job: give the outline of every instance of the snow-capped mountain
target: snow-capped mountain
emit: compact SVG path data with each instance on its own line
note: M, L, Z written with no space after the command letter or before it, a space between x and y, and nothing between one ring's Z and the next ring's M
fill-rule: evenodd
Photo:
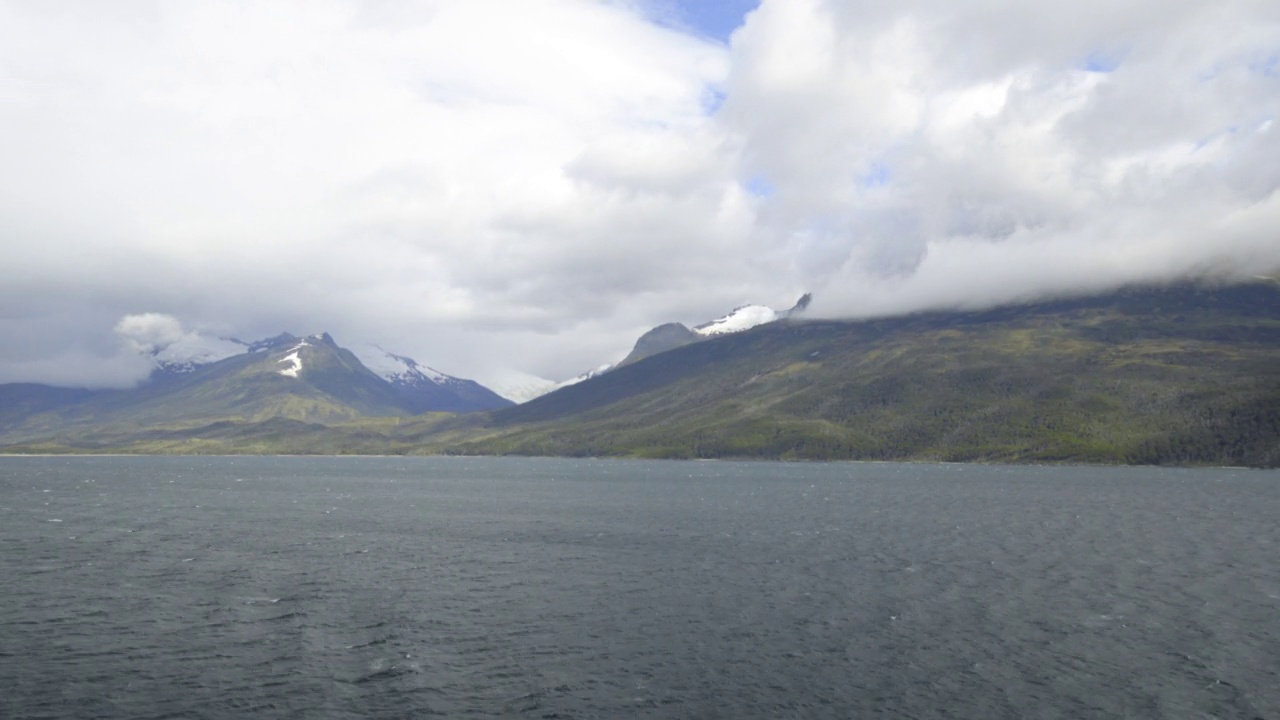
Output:
M614 364L606 364L569 379L559 382L531 374L514 371L507 373L503 380L489 383L489 387L499 395L517 404L526 402L564 387L576 384L597 376L614 368Z
M387 351L377 345L357 345L350 348L363 365L381 377L395 385L413 386L428 383L440 384L458 380L458 379L417 363L414 359Z
M357 345L350 349L362 365L395 388L415 412L438 411L460 411L497 408L509 404L508 400L473 380L454 377L418 363L412 358L390 352L377 345Z
M170 373L184 373L191 372L197 367L228 358L248 351L248 346L236 340L190 334L168 345L151 349L149 354L158 370Z
M695 326L691 331L704 336L711 336L738 332L781 319L789 318L803 312L808 306L811 300L811 294L805 293L790 310L778 311L762 305L749 304L738 307L728 314L715 320Z
M205 335L195 332L190 332L169 343L143 346L135 343L135 347L151 359L157 372L169 375L188 374L200 367L242 354L274 350L297 343L302 339L288 333L250 343L234 338L224 338Z
M734 309L730 313L715 320L695 326L692 331L703 336L711 336L738 332L777 320L780 316L778 312L768 307L760 305L744 305Z
M399 405L413 413L436 411L457 412L494 409L508 405L509 401L473 381L450 376L418 363L412 358L392 353L374 345L358 346L350 350L341 348L328 333L300 337L287 333L254 342L246 342L233 338L211 337L192 332L164 344L133 344L137 350L150 358L154 365L153 378L162 381L189 376L202 369L235 357L250 355L270 357L273 374L301 381L321 382L317 372L325 376L324 382L336 387L343 383L385 383L387 393L396 397ZM349 364L354 375L333 375L334 362L342 365ZM348 355L350 361L334 361L334 353Z
M611 363L606 363L596 368L564 381L555 384L553 390L577 384L598 376L614 369L615 365Z
M768 323L795 317L807 308L812 296L806 292L789 310L778 311L766 306L753 304L742 305L722 317L698 325L691 329L681 323L668 323L655 327L640 337L629 354L616 365L607 364L569 380L550 386L543 394L596 377L609 371L682 346L720 336L744 331ZM534 397L527 397L516 402L524 402Z
M523 403L557 389L561 384L552 380L528 373L517 371L507 371L496 379L490 378L485 385L501 396L518 404Z
M232 337L230 341L245 346L247 352L254 353L278 349L287 345L293 344L301 339L285 331L280 334L270 338L263 339L249 343L245 343ZM311 336L315 339L322 339L323 335Z
M790 309L780 311L766 306L755 304L741 305L726 315L711 321L694 326L691 331L705 337L741 332L768 323L793 317L803 312L808 306L811 300L811 295L805 292Z
M301 380L308 374L308 356L322 346L351 354L353 361L390 386L402 399L402 404L414 412L441 411L463 411L501 407L508 402L523 403L559 389L589 380L618 367L689 343L738 332L794 315L808 306L808 294L788 311L777 311L762 305L746 304L717 319L689 328L679 323L668 323L645 334L622 363L602 365L572 378L559 382L512 370L495 383L496 392L471 380L451 376L377 345L359 345L343 350L327 333L302 337L286 333L249 343L232 337L213 337L179 328L164 341L133 342L133 347L153 361L155 378L175 378L190 375L199 369L240 355L270 353L274 359L275 375Z

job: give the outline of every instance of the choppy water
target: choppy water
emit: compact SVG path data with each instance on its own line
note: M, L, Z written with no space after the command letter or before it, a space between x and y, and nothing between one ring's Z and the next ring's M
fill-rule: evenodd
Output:
M850 464L814 465L433 458L0 458L0 718L478 717L611 718L909 717L914 718L1280 718L1280 472Z

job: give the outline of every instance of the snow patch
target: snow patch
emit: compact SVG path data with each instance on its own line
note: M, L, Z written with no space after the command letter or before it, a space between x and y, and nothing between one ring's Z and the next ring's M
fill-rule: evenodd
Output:
M487 380L482 384L497 394L517 404L524 403L548 393L560 387L561 383L531 374L514 370L502 373L500 378Z
M578 384L612 370L615 366L608 363L569 379L558 382L519 371L507 371L501 379L484 382L484 386L501 396L519 405L565 387Z
M444 384L457 379L426 366L420 365L411 358L391 353L376 345L358 345L349 349L365 367L389 382L396 384L415 384L426 381L438 384Z
M577 384L598 376L613 369L613 364L607 363L585 373L561 382L556 385L553 390Z
M738 332L777 320L778 316L777 312L769 307L757 305L746 305L740 307L723 317L693 328L694 332L706 336Z
M298 378L303 366L299 354L302 348L310 346L305 340L286 352L290 353L277 362L282 363L291 363L291 366L278 371L279 374L294 378Z
M169 345L155 351L151 354L158 364L174 369L191 370L198 366L215 362L247 352L247 346L234 340L205 336L193 333L185 336Z

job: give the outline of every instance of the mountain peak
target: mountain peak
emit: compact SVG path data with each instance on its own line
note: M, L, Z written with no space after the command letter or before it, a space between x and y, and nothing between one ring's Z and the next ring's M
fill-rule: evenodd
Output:
M280 348L296 342L300 339L288 332L283 332L278 335L271 338L264 339L249 343L240 343L247 346L249 352L258 352Z
M804 293L790 309L780 312L766 306L753 304L742 305L720 318L695 326L692 330L678 322L667 323L654 327L638 338L631 352L615 366L606 365L567 381L546 388L547 393L603 374L615 368L621 368L649 357L693 343L719 336L740 332L775 321L792 317L801 313L808 307L812 298L811 293Z
M801 313L807 309L811 302L812 298L811 293L804 293L798 300L795 305L784 313L784 317L788 317L788 318Z
M246 352L246 346L236 340L201 336L192 334L162 347L153 348L149 353L157 372L168 374L181 374L188 373L200 366Z
M644 334L637 340L630 354L620 363L619 367L638 361L644 358L694 342L701 339L700 335L680 323L673 322L657 326Z
M351 352L361 364L399 392L413 412L438 411L461 411L494 409L510 404L508 400L472 380L454 377L418 363L412 358L390 352L377 345L368 344L351 347Z
M742 331L763 324L775 321L779 318L779 314L771 308L760 305L743 305L724 316L715 320L694 327L693 332L705 336L724 334Z
M428 367L419 364L412 358L390 352L378 345L368 344L351 347L351 350L364 365L377 375L394 384L414 384L421 381L426 381L438 384L457 379Z

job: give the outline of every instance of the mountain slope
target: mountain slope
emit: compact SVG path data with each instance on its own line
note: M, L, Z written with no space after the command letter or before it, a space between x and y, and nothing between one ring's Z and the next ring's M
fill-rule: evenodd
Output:
M17 427L33 418L43 418L44 422L57 423L62 415L70 409L98 397L111 394L115 391L56 387L30 383L0 384L0 434Z
M391 385L398 399L391 402L411 413L434 411L465 412L496 409L507 406L510 402L475 381L453 377L417 363L414 359L388 352L375 344L350 348L358 365L362 365ZM155 365L155 376L178 376L191 373L199 368L238 355L283 349L308 341L286 332L271 338L249 343L232 338L219 338L190 333L164 345L140 348L148 354ZM366 393L382 396L384 389L369 385L368 378L348 360L339 364L339 378L345 372L354 373ZM327 333L309 338L337 346ZM346 390L334 384L328 392L340 398ZM375 404L385 404L386 398L380 398Z
M511 401L472 380L453 377L419 364L411 358L388 352L377 346L363 346L353 351L361 363L394 387L403 407L413 414L428 412L466 412L497 409L511 405Z
M717 319L700 324L691 329L681 323L673 322L657 326L643 334L636 342L631 352L617 365L606 365L566 382L560 383L548 391L575 384L618 367L629 365L647 357L700 341L741 332L782 319L797 317L808 307L812 296L806 292L793 307L785 311L777 311L762 305L744 305Z
M308 423L335 424L369 417L408 416L431 410L462 410L503 407L511 404L473 383L441 376L458 386L455 391L424 378L426 387L395 385L369 370L352 352L339 346L328 334L300 338L284 333L269 340L245 346L248 350L208 363L159 364L149 381L132 390L86 391L23 385L0 385L0 401L5 401L0 417L0 437L10 443L57 436L73 442L91 441L95 446L120 442L149 430L183 430L220 422L260 423L276 418Z
M394 391L330 342L320 336L304 339L292 338L263 349L176 371L161 367L149 381L135 389L93 393L81 401L52 413L33 416L7 430L8 437L25 438L54 434L75 436L90 431L123 433L146 427L185 426L219 420L259 421L274 417L326 422L354 419L362 414L408 413L398 407Z
M702 340L701 336L680 323L669 323L658 326L647 332L638 339L630 353L618 365L619 367L632 364L645 358Z
M969 313L936 313L867 322L779 322L658 354L581 384L494 414L486 435L460 446L462 452L683 457L825 458L1190 463L1273 465L1280 463L1280 293L1272 283L1211 290L1185 286Z
M235 453L434 453L964 461L1280 465L1280 287L1272 282L1213 289L1185 285L974 312L943 312L861 322L782 320L660 352L531 401L487 414L371 417L356 412L241 416L164 426L83 425L57 433L0 436L10 451L100 451ZM287 347L263 354L262 364L233 371L238 357L216 364L260 383L295 381L279 373L294 366ZM317 388L290 396L295 407L324 401L348 408ZM95 394L78 407L107 407L120 402L121 392ZM305 348L299 355L301 379L318 364ZM29 403L57 416L39 392ZM188 387L184 402L204 402Z

